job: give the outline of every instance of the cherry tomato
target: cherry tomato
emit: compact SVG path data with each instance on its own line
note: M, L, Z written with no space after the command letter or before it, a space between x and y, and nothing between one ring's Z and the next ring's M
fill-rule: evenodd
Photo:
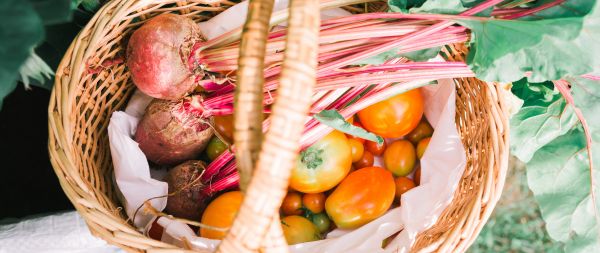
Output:
M164 229L157 221L158 221L158 216L153 222L148 232L148 236L153 239L161 241L163 233Z
M413 188L416 187L414 181L407 177L398 177L394 180L395 182L396 190L395 194L397 198L400 198L401 195Z
M393 202L395 195L395 189L394 178L390 172L380 167L367 167L358 170L352 173L342 181L327 199L325 205L326 211L330 217L339 228L348 229L355 228L365 224L377 218L385 213L390 207Z
M419 123L423 114L423 98L419 89L414 89L398 95L370 106L358 112L359 118L365 129L383 137L390 138L395 138L403 136L411 132Z
M304 207L313 213L319 213L323 211L324 209L325 198L326 198L324 193L308 193L303 195L302 199L302 203Z
M226 115L222 116L216 116L212 117L213 119L213 124L216 130L222 137L226 139L225 141L229 142L230 144L233 140L233 133L234 129L233 122L233 115Z
M416 128L411 131L407 136L405 137L415 145L422 139L427 137L431 137L433 133L433 129L429 123L423 118L416 127Z
M302 215L303 212L302 207L302 197L300 193L296 192L288 192L288 193L283 200L283 202L281 208L283 214L286 215Z
M414 168L416 160L416 156L414 146L409 141L405 140L397 140L390 144L385 151L383 156L384 160L384 164L387 170L391 171L395 176L405 176L409 174Z
M418 143L416 151L417 155L418 158L421 159L423 155L427 148L431 138L429 137L423 139Z
M285 237L288 244L290 245L318 240L320 239L320 235L318 229L312 222L305 218L300 216L293 215L285 217L281 220L282 228Z
M232 192L227 192L214 199L206 208L202 216L201 223L209 226L227 229L232 225L235 217L241 205L243 198L243 194L239 191L230 191ZM201 228L198 234L202 237L213 239L224 239L226 232L205 228Z
M331 225L331 222L329 218L326 213L322 212L324 213L319 213L311 215L311 217L309 218L312 222L317 228L320 233L324 233L328 231Z
M414 182L417 184L415 185L420 185L421 173L421 168L422 167L418 166L417 167L415 170L414 177Z
M353 164L356 169L361 169L361 168L373 166L374 162L374 156L369 151L365 151L364 150L363 155L360 160Z
M351 148L352 160L352 162L356 162L360 160L362 158L364 150L364 148L363 144L359 141L355 139L349 139L349 144Z
M327 191L335 186L348 174L352 164L351 148L345 135L342 132L334 131L301 152L295 166L292 170L290 182L290 187L295 190L305 193L315 193Z
M384 142L381 144L377 144L376 142L370 141L366 141L365 144L365 149L370 152L375 156L379 156L383 155L387 145L385 139Z
M208 158L212 161L220 155L226 150L228 149L228 146L224 143L215 135L210 140L205 150L206 153Z

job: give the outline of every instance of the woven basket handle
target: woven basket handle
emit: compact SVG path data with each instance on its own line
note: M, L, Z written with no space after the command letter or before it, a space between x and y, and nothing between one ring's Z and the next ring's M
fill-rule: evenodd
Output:
M291 0L285 56L283 63L277 98L272 110L270 129L261 145L262 101L264 61L265 48L273 0L250 0L248 17L242 38L238 72L238 82L236 87L235 124L235 132L236 158L241 174L253 175L245 193L245 197L240 210L228 234L218 248L218 252L254 252L260 249L271 252L288 252L284 241L278 214L280 205L287 191L291 169L295 163L300 145L300 139L311 102L311 98L316 80L316 73L320 17L318 0ZM261 147L256 166L252 165L256 152Z

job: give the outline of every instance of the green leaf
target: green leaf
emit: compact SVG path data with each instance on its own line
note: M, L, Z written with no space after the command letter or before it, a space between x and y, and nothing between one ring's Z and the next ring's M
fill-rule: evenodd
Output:
M560 93L547 86L547 83L534 83L530 84L523 80L513 83L513 93L525 101L519 112L512 117L510 123L511 130L510 134L511 146L511 153L519 158L520 160L525 162L529 161L535 152L559 136L563 135L578 123L577 119L572 108L566 104Z
M527 72L531 71L531 76L527 79L532 82L540 82L548 80L557 80L568 75L579 75L592 72L595 66L600 66L600 48L597 46L600 38L600 6L594 2L593 10L590 3L570 7L568 11L554 12L555 17L532 21L520 20L458 20L460 24L471 29L473 33L473 37L467 62L478 78L489 81L511 82L521 79Z
M49 89L52 86L46 84L51 78L54 72L32 49L31 54L24 64L22 64L19 70L20 76L20 80L28 89L30 85L33 85Z
M95 12L100 7L100 3L99 0L71 0L71 8L74 9L75 9L80 5L86 10L91 12Z
M35 10L41 18L45 25L49 25L67 22L71 20L72 16L71 5L71 0L29 0Z
M375 56L364 59L354 63L355 64L364 64L377 65L382 64L387 61L399 57L404 57L409 59L413 61L423 62L435 57L440 53L441 47L436 47L400 54L398 53L398 49L393 49L389 51L384 52Z
M391 12L414 13L427 13L450 14L457 14L462 12L484 1L481 0L388 0L388 4ZM491 7L490 9L478 15L488 16L491 11Z
M537 150L527 165L527 173L529 185L540 207L549 235L554 239L565 243L565 252L599 252L600 248L599 231L600 227L594 209L598 210L598 207L592 204L590 190L590 172L588 156L586 149L586 138L579 123L568 131ZM582 78L570 78L566 78L571 84L571 92L576 106L580 109L586 120L591 132L594 167L594 179L596 183L600 180L597 171L600 165L600 117L596 117L600 112L600 83ZM596 189L595 196L600 193ZM548 118L554 117L548 114Z
M369 132L362 128L349 123L335 110L324 110L319 113L314 115L314 118L323 124L345 133L381 144L384 142L384 139L381 137Z
M34 46L42 40L44 36L42 21L36 13L30 3L26 1L16 0L5 0L0 2L0 39L0 69L0 109L4 97L14 90L21 65L29 57L30 53Z

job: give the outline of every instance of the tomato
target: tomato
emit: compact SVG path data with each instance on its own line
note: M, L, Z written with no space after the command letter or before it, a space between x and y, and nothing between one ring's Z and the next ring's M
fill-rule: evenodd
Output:
M417 155L418 158L421 159L425 152L427 148L431 138L429 137L423 139L418 143L416 151Z
M388 171L379 167L367 167L358 170L352 173L342 181L326 200L325 207L327 212L330 217L339 228L347 229L356 228L369 222L384 214L390 207L393 202L395 195L395 185L393 175Z
M286 215L302 215L303 212L302 207L302 197L300 193L296 192L288 192L288 194L284 197L283 202L281 208L283 214Z
M414 181L407 177L398 177L393 181L395 181L396 189L396 194L395 194L397 198L400 198L401 195L415 187L416 187Z
M361 169L361 168L373 166L374 162L374 157L369 151L365 151L364 150L363 155L360 160L353 164L356 169Z
M202 216L201 223L209 226L227 229L232 225L235 217L241 205L243 198L243 194L239 191L230 191L232 192L227 192L214 199L206 208ZM199 236L212 239L223 239L227 232L204 228L199 229Z
M295 166L292 170L290 182L290 187L295 190L305 193L317 193L327 191L335 186L348 174L352 164L351 148L345 135L342 132L334 131L301 152Z
M281 220L282 228L285 237L288 244L290 245L318 240L320 239L320 235L318 229L312 222L305 218L300 216L293 215L285 217Z
M405 176L409 174L414 168L416 160L416 156L414 146L409 141L405 140L397 140L390 144L385 151L383 156L385 168L390 171L396 176Z
M354 135L349 134L345 134L348 139L353 139L360 142L360 143L364 144L366 140L362 138L354 136ZM364 128L360 122L352 120L354 121L350 122L355 126L362 128Z
M215 134L210 140L205 150L206 153L208 158L212 161L218 157L220 155L226 150L228 149L228 148L227 144L223 143Z
M365 149L370 152L375 156L381 156L384 152L386 148L387 145L385 139L384 142L381 144L377 144L376 142L370 141L366 141L365 144Z
M311 212L314 213L319 213L323 211L324 210L325 194L323 193L306 193L302 198L302 202L303 206Z
M218 132L227 142L231 143L233 140L234 125L233 120L234 120L233 115L226 115L222 116L212 116L214 128L218 131Z
M433 129L429 123L424 119L416 126L416 128L411 131L407 136L405 137L415 145L422 139L427 137L431 137L433 133Z
M362 158L364 150L364 148L363 144L359 141L355 139L349 139L349 144L351 148L352 160L352 162L356 162L360 160Z
M161 225L157 223L159 217L157 217L152 223L148 232L148 236L153 239L161 241L163 233L164 229Z
M324 233L328 231L330 229L331 223L330 219L329 218L326 213L322 212L324 213L319 213L311 215L311 217L309 218L312 222L317 228L320 233Z
M418 166L417 167L415 170L414 177L414 182L417 184L415 185L420 185L421 173L421 168L422 167Z
M419 89L414 89L398 95L370 106L358 112L359 118L365 129L383 137L390 138L395 138L403 136L411 132L419 123L423 114L423 98Z

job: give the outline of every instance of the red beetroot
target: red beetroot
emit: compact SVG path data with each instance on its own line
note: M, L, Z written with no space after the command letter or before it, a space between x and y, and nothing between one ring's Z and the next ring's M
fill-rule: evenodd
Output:
M200 219L202 211L204 210L210 198L204 190L206 188L200 179L205 167L204 162L196 160L190 160L179 165L171 169L166 179L168 186L169 196L167 200L167 205L165 210L170 214L176 217L183 218L196 221Z
M127 54L127 64L134 84L144 93L155 98L174 100L178 100L194 89L196 85L196 78L195 71L188 66L188 58L192 47L195 42L200 41L201 33L196 23L192 20L183 16L172 14L162 14L151 19L133 33L128 43Z
M166 165L172 165L180 163L184 161L196 158L204 149L213 133L212 128L202 119L202 111L199 107L200 101L203 98L199 95L194 95L183 99L179 101L174 101L154 99L147 108L145 113L137 128L135 135L135 139L139 144L139 146L149 160L157 164Z

